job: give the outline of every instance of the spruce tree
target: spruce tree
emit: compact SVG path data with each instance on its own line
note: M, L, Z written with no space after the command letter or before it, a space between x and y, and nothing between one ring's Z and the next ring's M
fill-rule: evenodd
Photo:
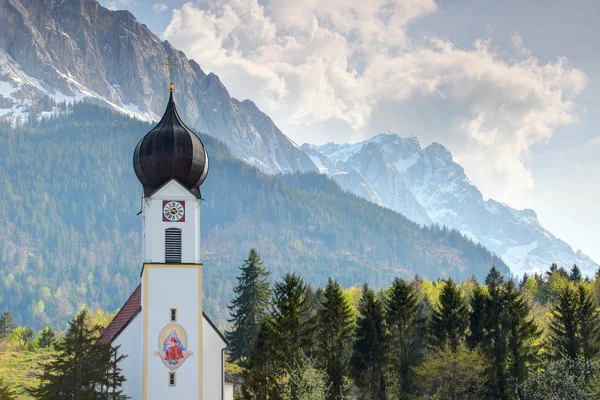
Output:
M35 342L35 345L40 348L48 348L52 346L56 340L56 333L53 329L49 327L45 327L39 332Z
M262 400L266 400L272 398L271 393L274 389L275 377L275 369L273 361L273 336L270 330L267 321L263 320L259 325L259 329L256 336L243 373L243 382L241 390L243 399Z
M483 288L479 285L474 288L470 303L471 311L469 317L469 322L470 332L467 338L467 344L471 350L484 345L485 330L486 316L485 317L487 297Z
M581 344L581 348L580 353L582 357L588 360L594 360L600 353L600 315L593 298L588 290L584 286L580 285L578 289L579 296L578 300L577 319L579 339Z
M384 308L382 302L369 286L365 283L358 307L359 314L351 363L351 372L355 383L361 394L361 399L372 400L385 400L387 391L384 373L385 369L387 350L387 336L384 315Z
M253 341L257 334L259 325L265 314L265 309L268 304L270 293L270 285L268 280L269 272L263 267L259 255L255 249L251 249L248 257L240 269L240 274L237 278L239 283L234 289L235 297L229 307L231 317L228 321L232 324L231 331L226 331L226 336L229 342L229 349L232 362L238 361L243 366L245 359L249 356Z
M386 303L386 323L389 329L388 344L390 365L395 384L396 397L400 399L408 399L415 389L414 374L414 369L418 364L423 352L424 326L424 319L420 316L417 296L413 287L403 279L396 278L391 285Z
M56 358L51 362L41 366L40 383L37 388L29 390L31 395L35 398L47 400L71 399L84 400L93 399L118 400L128 398L120 393L120 387L125 379L116 366L125 356L114 358L116 351L109 343L103 344L95 343L100 335L100 326L88 326L89 313L84 309L69 324L69 328L63 340L54 344Z
M334 400L343 398L344 393L344 382L349 373L349 361L351 356L353 327L354 327L352 311L340 285L330 277L321 297L321 305L318 312L319 329L318 342L318 359L324 364L330 386L327 399Z
M567 285L560 290L553 308L549 328L549 340L550 354L552 358L557 359L565 358L570 359L577 359L580 353L580 344L578 338L578 311L579 293L573 286Z
M311 290L298 275L287 273L281 281L275 283L273 293L273 302L270 316L267 320L273 339L274 361L279 365L293 362L301 350L307 355L311 352L315 343L311 342L314 337L313 331L316 327L316 322L309 310L313 300Z
M580 283L582 280L582 276L581 271L577 265L575 264L574 264L570 272L569 276L569 280L576 283Z
M12 315L9 311L5 311L0 318L0 339L8 337L17 326L14 322Z
M452 279L446 281L439 298L439 306L432 311L429 331L431 336L431 342L433 346L439 349L449 346L452 351L456 351L460 343L464 340L469 323L469 312L460 288L456 285Z
M540 337L542 333L533 319L530 307L526 300L517 291L513 282L509 280L505 285L504 289L506 298L505 302L506 306L502 315L502 322L506 325L508 333L508 356L507 375L510 380L509 391L514 398L518 394L515 393L516 387L526 380L528 371L533 364L537 362L538 358L539 346L534 342Z

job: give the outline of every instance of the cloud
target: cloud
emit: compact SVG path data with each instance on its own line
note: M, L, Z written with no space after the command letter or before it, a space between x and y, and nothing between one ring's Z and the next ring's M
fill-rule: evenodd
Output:
M105 7L111 10L121 9L132 4L136 4L136 0L108 0L104 3Z
M163 35L207 70L217 73L235 97L252 99L297 141L357 140L387 129L407 135L414 132L422 142L438 141L449 147L464 166L469 176L480 186L493 185L505 188L499 198L506 202L535 185L528 167L531 145L549 140L557 127L577 122L574 100L586 86L586 76L563 58L544 64L534 57L517 31L511 39L517 55L509 60L498 54L489 40L476 40L470 47L460 48L448 41L433 37L415 38L407 35L409 25L438 9L433 0L362 0L298 1L272 0L260 3L255 0L203 1L174 10L172 20Z
M162 3L157 3L152 6L154 13L161 13L167 11L169 8L166 4Z
M595 137L591 139L590 139L588 143L591 145L599 145L600 147L600 137Z

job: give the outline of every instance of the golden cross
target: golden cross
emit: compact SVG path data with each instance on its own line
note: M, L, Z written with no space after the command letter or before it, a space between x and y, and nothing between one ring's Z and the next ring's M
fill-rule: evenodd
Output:
M180 64L174 63L175 59L173 56L172 50L169 57L165 57L165 60L167 60L167 62L162 64L162 65L169 66L170 82L170 87L169 89L172 93L174 89L173 80L173 67L176 66L180 67L182 65Z

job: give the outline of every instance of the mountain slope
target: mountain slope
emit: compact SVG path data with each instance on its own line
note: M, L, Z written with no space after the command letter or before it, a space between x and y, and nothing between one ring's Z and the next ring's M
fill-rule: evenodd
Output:
M514 274L521 275L525 272L546 270L553 262L568 268L575 263L590 276L596 272L598 265L581 251L576 252L567 244L542 227L533 210L517 210L491 199L484 200L482 194L468 179L462 167L453 161L452 155L442 144L434 143L422 149L416 138L402 138L394 134L381 134L363 142L352 144L326 144L319 147L307 144L302 146L321 171L334 176L345 173L355 177L354 183L350 182L343 187L353 193L369 200L376 196L384 206L402 213L418 223L427 225L436 223L456 229L500 255L509 266Z
M315 171L316 167L294 142L282 133L268 116L263 113L250 101L241 102L231 97L216 75L205 73L199 65L174 48L166 41L162 41L128 11L111 11L101 6L94 0L0 0L0 120L8 120L14 123L30 118L60 113L60 103L84 99L148 121L156 121L164 106L164 99L168 86L168 69L162 65L166 56L173 52L182 67L174 69L175 98L182 106L179 111L190 126L209 133L225 142L236 156L269 173L300 171Z
M0 179L3 189L3 204L0 213L0 309L11 309L18 322L38 327L46 323L64 321L83 305L113 310L121 305L139 281L141 250L141 222L136 215L140 206L141 186L134 175L131 158L136 142L152 127L106 109L79 104L70 114L32 126L0 127ZM436 228L421 228L401 215L344 192L331 180L318 173L269 176L234 158L222 143L208 136L202 136L212 161L210 172L202 188L202 254L205 276L205 305L210 315L223 322L228 313L225 306L230 299L237 269L251 247L256 247L275 278L288 271L296 271L312 284L323 285L331 275L347 286L368 282L377 287L387 285L395 276L450 277L462 279L473 274L481 279L493 263L508 274L506 265L482 246L474 244L455 231Z

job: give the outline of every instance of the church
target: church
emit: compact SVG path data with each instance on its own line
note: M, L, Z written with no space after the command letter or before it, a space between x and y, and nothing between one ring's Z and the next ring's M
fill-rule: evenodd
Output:
M173 99L173 84L171 83L169 100L164 115L158 124L137 143L132 160L135 172L143 187L141 214L143 230L143 260L140 283L102 334L100 342L120 346L119 352L128 356L119 364L127 380L123 386L124 392L134 400L232 400L234 379L224 372L224 356L227 340L203 311L202 302L203 275L200 248L201 185L207 176L209 168L208 154L202 142L181 120Z

